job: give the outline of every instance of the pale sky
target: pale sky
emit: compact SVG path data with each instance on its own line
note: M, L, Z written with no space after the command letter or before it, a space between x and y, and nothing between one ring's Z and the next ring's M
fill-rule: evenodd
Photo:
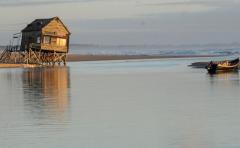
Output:
M72 34L71 39L71 43L91 44L150 44L169 45L190 44L228 43L240 42L240 0L67 0L69 1L61 0L0 0L0 44L7 44L12 34L19 32L30 22L37 18L45 18L59 16L69 28Z

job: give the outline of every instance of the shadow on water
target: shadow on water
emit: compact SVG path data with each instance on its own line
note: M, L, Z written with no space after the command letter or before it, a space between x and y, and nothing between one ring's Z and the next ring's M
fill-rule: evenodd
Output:
M66 114L68 113L69 105L69 91L70 87L69 68L67 67L56 67L52 68L41 68L25 69L22 73L23 92L25 109L35 118L44 119L65 120Z

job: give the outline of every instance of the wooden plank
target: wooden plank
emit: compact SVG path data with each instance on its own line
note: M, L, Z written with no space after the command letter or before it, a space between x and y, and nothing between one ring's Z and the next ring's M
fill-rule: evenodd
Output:
M66 53L68 52L68 50L66 46L59 46L48 44L42 44L41 47L42 50L51 51L61 52Z
M42 34L45 35L45 34L48 35L53 35L61 37L68 36L69 33L68 32L62 23L56 20L52 20L49 24L42 29Z

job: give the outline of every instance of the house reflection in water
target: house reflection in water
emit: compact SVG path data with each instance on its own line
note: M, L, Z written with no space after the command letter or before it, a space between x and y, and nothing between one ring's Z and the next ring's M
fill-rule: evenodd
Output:
M47 117L51 116L54 117L58 116L57 118L60 116L64 115L66 111L69 107L68 108L69 102L69 88L70 84L69 75L69 68L67 67L56 67L52 68L39 68L27 69L23 71L22 76L23 83L24 99L24 103L25 105L31 113L32 114L36 113L36 116L43 115L45 116L47 113Z

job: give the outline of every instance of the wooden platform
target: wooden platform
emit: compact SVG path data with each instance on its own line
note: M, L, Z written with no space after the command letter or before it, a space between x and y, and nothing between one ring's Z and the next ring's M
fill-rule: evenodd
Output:
M67 53L51 52L47 52L39 50L33 50L29 49L28 51L17 51L11 52L13 51L6 50L1 54L0 59L0 63L9 64L27 64L46 65L52 65L54 66L55 64L62 65L60 64L66 65L66 61Z

